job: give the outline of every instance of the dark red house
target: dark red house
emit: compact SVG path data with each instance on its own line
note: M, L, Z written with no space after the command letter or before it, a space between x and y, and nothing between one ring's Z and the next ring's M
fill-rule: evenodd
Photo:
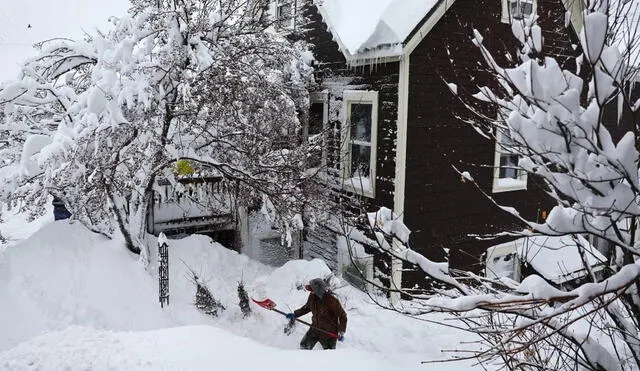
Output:
M498 208L453 169L467 170L484 190L502 204L515 207L529 219L544 218L551 205L537 182L509 167L517 162L517 156L501 152L495 141L479 135L468 121L477 119L461 101L465 101L489 116L497 117L497 113L471 97L480 87L493 85L496 81L486 72L480 50L472 42L474 29L479 32L499 63L506 64L515 59L518 44L511 30L511 21L536 13L543 31L545 53L555 56L568 68L575 69L573 58L579 51L576 30L580 28L581 1L558 0L297 0L306 22L284 23L286 27L303 27L304 38L311 43L319 87L312 95L309 136L321 135L326 150L317 160L317 166L326 165L328 177L346 193L365 199L370 212L383 205L393 210L412 231L410 244L413 249L436 261L450 260L452 266L480 270L479 257L489 247L504 242L499 240L480 240L475 236L522 228L514 217ZM340 241L328 231L320 229L307 234L302 251L304 257L322 257L335 269L348 266L341 257ZM414 267L377 263L391 271L392 284L412 287L424 278L423 274L413 273ZM276 0L273 10L276 16L289 15L293 9L281 10ZM363 267L373 276L373 264L364 262Z

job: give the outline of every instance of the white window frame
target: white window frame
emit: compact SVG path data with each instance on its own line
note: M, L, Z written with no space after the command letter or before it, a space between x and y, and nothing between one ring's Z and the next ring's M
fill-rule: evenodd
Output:
M501 18L502 23L510 24L514 20L518 21L523 19L520 17L514 17L511 13L511 3L520 3L524 2L532 4L532 14L537 14L537 0L501 0L502 5Z
M517 282L521 282L522 278L522 274L521 269L522 265L522 261L518 253L518 239L497 245L492 246L487 249L485 253L485 277L492 279L500 279L497 273L500 273L494 269L497 260L509 255L512 255L513 263L513 277L507 277Z
M294 30L295 26L295 21L297 10L297 1L293 0L272 0L270 6L270 12L276 29ZM290 4L291 8L290 22L287 24L282 24L279 18L279 9L287 2Z
M374 278L374 260L373 255L365 253L363 245L353 240L347 242L347 237L343 236L338 236L338 271L344 280L349 280L345 277L348 269L353 265L354 261L360 263L360 267L365 268L361 270L362 276L363 274L364 285L367 292L371 292L372 286L370 282L372 282ZM349 251L350 247L353 251Z
M344 116L342 132L341 151L341 172L344 188L355 193L371 198L375 197L376 170L377 160L377 143L379 95L377 91L361 91L345 90L343 93L343 100ZM371 150L370 157L370 185L369 189L365 189L352 178L351 169L351 127L350 120L352 104L372 104L371 131L371 139L370 146ZM364 142L359 143L354 142L363 146Z
M517 170L519 174L517 179L511 178L500 178L500 159L503 154L509 154L509 151L505 149L501 143L503 134L499 129L496 133L494 161L493 181L492 192L495 193L523 190L527 190L527 173L522 170Z
M321 168L326 169L328 158L328 151L327 147L328 143L327 137L328 133L329 102L329 96L328 91L323 91L319 92L314 92L310 93L310 102L309 109L314 104L323 104L322 125L322 129L321 133L322 137L321 152L322 150ZM310 126L308 121L307 126L307 136L306 140L308 141L310 136L309 131Z

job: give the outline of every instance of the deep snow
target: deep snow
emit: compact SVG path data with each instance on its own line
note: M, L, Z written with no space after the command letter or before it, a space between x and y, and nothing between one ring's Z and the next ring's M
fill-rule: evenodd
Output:
M8 247L0 257L0 370L107 370L205 370L216 364L227 370L254 370L258 367L283 370L298 370L305 365L310 370L332 367L381 370L442 369L441 365L421 365L420 361L444 358L441 349L456 349L467 334L449 328L411 319L379 308L363 293L335 278L336 292L349 316L346 339L335 352L303 351L296 349L305 329L300 324L290 337L283 333L284 317L252 304L253 315L243 320L238 304L236 283L243 278L250 295L258 299L269 297L284 311L303 305L308 294L300 287L311 278L328 275L330 271L322 261L292 261L277 269L263 265L215 243L205 236L194 236L179 240L170 240L170 306L164 309L159 307L156 267L152 266L145 270L120 242L90 232L77 223L48 222L26 240ZM199 313L191 304L195 290L187 277L187 265L203 277L214 294L227 308L219 318L211 319ZM455 370L469 370L471 363L454 363L445 367ZM429 319L442 319L442 315L431 315Z

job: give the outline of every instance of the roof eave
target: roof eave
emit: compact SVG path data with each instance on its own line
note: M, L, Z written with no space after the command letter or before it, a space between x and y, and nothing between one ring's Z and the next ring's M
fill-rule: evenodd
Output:
M358 66L399 61L412 53L418 45L429 33L456 0L440 0L424 17L409 34L405 40L386 53L381 48L369 49L352 55L334 30L333 24L321 6L314 1L315 6L332 36L334 41L338 44L339 49L345 58L348 65L353 66Z

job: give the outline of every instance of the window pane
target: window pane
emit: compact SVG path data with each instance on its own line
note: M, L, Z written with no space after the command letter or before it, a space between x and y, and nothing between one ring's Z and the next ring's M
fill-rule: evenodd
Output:
M371 151L371 147L362 145L352 144L351 147L351 177L361 177L366 178L370 177L370 169Z
M521 3L522 9L522 14L526 16L530 16L533 12L533 3L523 2Z
M518 168L517 170L518 162L518 155L500 155L500 161L499 178L504 179L502 178L507 178L518 179Z
M321 133L323 126L324 107L324 103L312 103L310 108L309 121L309 135L315 135Z
M276 17L280 25L280 27L286 27L290 25L291 23L292 11L292 7L290 3L285 3L281 5L278 5L277 9L277 13Z
M520 17L520 10L517 1L511 1L509 5L510 5L510 14L513 18L517 18Z
M350 124L351 126L351 140L355 140L367 142L371 142L372 116L372 104L358 104L350 104L351 110Z

